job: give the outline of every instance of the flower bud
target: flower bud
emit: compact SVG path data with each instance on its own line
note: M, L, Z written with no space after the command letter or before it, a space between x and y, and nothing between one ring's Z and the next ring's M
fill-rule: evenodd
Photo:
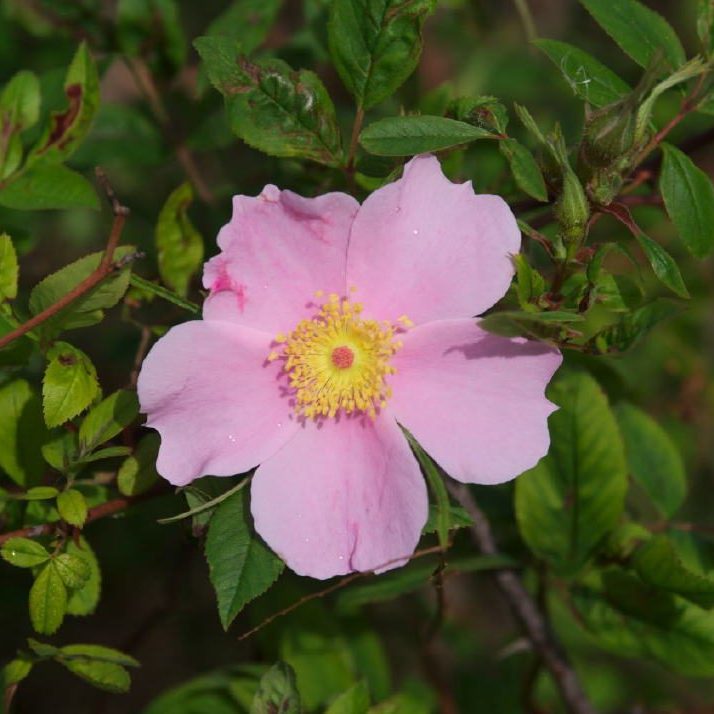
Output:
M564 172L561 194L555 205L555 215L560 225L563 239L566 244L579 242L585 234L585 229L590 213L589 203L581 183L574 171L568 167Z

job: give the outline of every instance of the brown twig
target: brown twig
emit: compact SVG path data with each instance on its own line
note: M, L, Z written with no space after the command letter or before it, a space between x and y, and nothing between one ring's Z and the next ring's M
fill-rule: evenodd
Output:
M120 240L126 218L129 213L129 209L121 204L117 199L103 171L97 167L96 174L98 182L105 192L112 208L114 218L107 243L99 265L91 274L56 302L0 338L0 349L42 324L83 295L94 288L113 272L123 265L114 261L114 254Z
M215 203L216 199L214 194L203 178L192 153L183 141L176 141L176 131L172 124L170 116L164 104L152 73L144 60L140 58L126 56L124 59L138 87L146 99L153 114L166 133L168 140L173 144L177 159L202 201L210 205Z
M571 714L595 714L595 710L583 690L576 674L565 653L552 632L544 616L516 573L512 570L499 570L493 576L519 624L528 638L534 651L551 674L567 708ZM470 531L477 548L485 555L498 555L498 549L487 517L481 510L466 485L453 483L448 484L449 491L469 514L473 521Z
M373 576L374 572L357 572L349 575L323 589L302 597L288 606L266 618L256 626L240 635L237 640L243 641L264 628L275 620L292 612L307 602L324 597L347 586L356 580ZM407 559L411 561L418 558L437 553L444 553L441 545L416 551ZM374 569L380 570L394 564L406 560L403 556L388 561Z
M141 334L139 344L136 351L132 370L130 375L129 388L136 389L138 378L142 364L148 350L152 334L151 330L148 326L144 325L141 328Z

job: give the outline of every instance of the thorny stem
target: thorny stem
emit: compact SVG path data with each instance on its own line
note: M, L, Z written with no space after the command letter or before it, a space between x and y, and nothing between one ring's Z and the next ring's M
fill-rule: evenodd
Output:
M121 267L123 263L114 261L114 254L120 240L126 218L129 214L129 209L121 204L117 199L103 171L97 167L96 172L97 181L104 191L110 203L114 218L104 252L99 265L91 274L56 302L0 338L0 349L39 326L80 297L95 287L113 272Z
M570 714L597 714L584 692L575 672L560 644L556 639L546 619L514 570L499 570L493 575L516 619L526 635L534 651L551 674ZM498 555L498 549L487 517L481 510L466 485L449 482L448 490L469 514L473 521L470 531L474 542L483 555Z
M167 492L162 487L136 496L116 498L89 509L86 518L85 525L97 520L114 515L137 503ZM15 537L23 537L30 538L53 534L57 527L58 523L46 523L41 525L31 526L8 532L0 533L0 545Z

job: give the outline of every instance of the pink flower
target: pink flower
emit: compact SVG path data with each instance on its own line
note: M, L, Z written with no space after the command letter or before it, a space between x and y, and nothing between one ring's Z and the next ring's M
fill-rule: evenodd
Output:
M533 466L549 449L547 417L555 409L543 392L562 359L557 351L538 343L498 337L481 330L473 317L489 308L507 291L513 272L510 255L519 251L520 234L511 211L499 196L475 195L470 184L453 184L445 178L435 157L420 156L406 164L403 178L374 192L361 207L351 196L334 192L310 200L268 185L258 197L235 196L233 217L217 236L221 253L206 264L203 284L208 290L203 319L175 326L154 346L144 363L137 387L143 412L162 438L157 468L173 485L184 485L202 475L233 475L258 466L251 485L251 507L257 531L296 573L318 578L394 567L413 553L428 515L427 489L400 426L406 427L450 476L467 483L498 484Z

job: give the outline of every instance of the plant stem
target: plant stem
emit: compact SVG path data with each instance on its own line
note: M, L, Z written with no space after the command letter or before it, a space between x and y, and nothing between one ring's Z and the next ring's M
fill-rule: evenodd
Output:
M556 639L546 619L514 570L497 570L493 575L511 610L530 642L533 649L550 673L570 714L596 714L596 711L585 694L574 670L560 644ZM479 507L466 485L449 482L448 487L450 492L469 514L474 522L470 529L473 541L483 555L498 555L498 549L487 517Z
M111 206L114 217L109 237L99 265L91 274L56 302L24 323L0 338L0 349L42 324L83 295L95 287L113 272L122 266L114 261L114 254L120 240L126 218L129 213L129 209L119 203L103 171L97 167L96 172L97 180L106 194Z
M533 17L528 4L528 0L513 0L521 20L527 40L529 43L538 38L537 31Z

